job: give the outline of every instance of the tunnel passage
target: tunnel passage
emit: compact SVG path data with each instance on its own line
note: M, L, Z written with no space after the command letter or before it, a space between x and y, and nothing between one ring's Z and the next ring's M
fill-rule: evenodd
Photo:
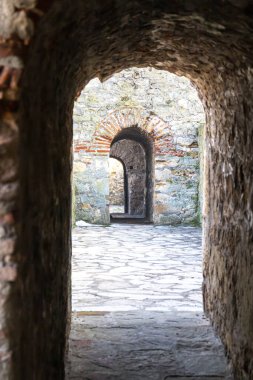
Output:
M97 76L103 80L118 71L131 66L151 66L188 76L197 86L204 104L207 118L206 143L206 191L204 261L204 292L205 308L223 340L232 363L237 379L252 379L253 369L252 290L253 286L252 267L252 118L253 52L252 1L209 1L128 1L127 5L119 1L64 1L38 2L35 12L36 2L8 2L14 6L5 9L3 33L1 56L1 107L3 124L1 146L1 180L2 222L1 243L3 247L1 276L4 310L1 317L4 327L8 315L8 325L3 336L3 349L7 363L11 362L13 378L64 379L64 358L69 317L68 295L70 279L71 238L70 233L71 193L72 112L74 99L89 80ZM19 143L20 149L16 149L17 133L20 137ZM18 79L23 68L22 87ZM18 187L11 187L18 177Z

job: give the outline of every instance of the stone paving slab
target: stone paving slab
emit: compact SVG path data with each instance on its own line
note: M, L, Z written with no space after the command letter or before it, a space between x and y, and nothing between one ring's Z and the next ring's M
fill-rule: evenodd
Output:
M73 315L68 363L66 369L68 380L80 379L89 380L181 380L212 380L231 379L227 367L222 345L214 333L202 310L201 230L197 228L180 228L131 225L114 225L110 227L94 227L78 228L73 231Z
M73 317L73 326L70 343L70 355L68 371L69 379L95 379L100 380L109 379L136 380L140 379L155 380L186 377L196 379L230 379L226 366L223 349L219 339L215 337L213 331L205 317L201 314L189 312L175 314L161 312L134 311L125 313L119 312L107 312L96 314L75 313Z
M72 296L73 310L105 310L116 311L139 310L183 310L202 311L202 298L201 289L202 283L201 229L188 227L182 228L174 228L165 226L157 227L146 225L122 225L116 224L109 227L98 227L76 228L73 235L73 291Z

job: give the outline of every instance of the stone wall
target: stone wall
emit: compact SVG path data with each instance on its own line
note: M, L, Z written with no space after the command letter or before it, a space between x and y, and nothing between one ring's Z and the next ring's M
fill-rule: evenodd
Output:
M205 211L205 219L204 286L204 301L205 309L218 330L227 349L230 358L235 368L235 380L253 379L253 274L253 262L252 258L253 246L253 157L252 152L253 130L253 104L250 99L253 89L253 71L249 70L246 79L238 75L220 78L220 93L210 91L208 102L210 108L208 112L208 121L212 126L213 110L218 108L225 109L229 103L230 109L226 116L221 111L222 130L214 128L207 128L206 160L209 164L206 188L208 202ZM235 96L236 91L240 92L241 96ZM221 96L224 91L226 96Z
M97 188L92 182L98 178L90 175L90 169L79 171L79 167L89 160L97 160L97 157L104 157L108 152L103 124L113 110L119 113L113 113L110 122L112 138L117 134L116 124L120 122L120 128L124 128L124 117L127 126L134 126L134 122L140 125L140 119L132 120L127 113L131 114L132 110L136 113L146 113L145 118L149 119L158 117L162 122L156 126L155 134L149 134L156 143L156 148L154 152L154 175L153 214L150 218L157 224L198 224L200 219L199 176L200 169L198 144L199 132L204 126L204 112L196 91L188 80L163 71L150 68L143 69L133 68L114 75L102 84L97 78L87 85L76 102L74 108L74 147L75 151L74 168L74 178L76 182L76 218L95 223L109 220L108 216L108 196L106 192L108 179L108 173L102 178L103 172L98 173L104 184L103 192L98 195ZM91 200L82 194L87 183L91 182L89 189L94 189L96 193L90 193ZM96 215L101 214L101 219L94 218L94 206L97 210ZM147 119L146 124L141 120L143 129L147 131ZM97 206L95 201L96 195L98 200ZM124 110L124 114L119 114Z
M107 157L101 156L97 156L95 160L87 154L83 154L81 153L79 157L81 158L75 167L73 183L74 181L75 197L76 204L74 205L75 209L75 214L76 220L92 221L93 223L104 224L108 224L110 220L108 210L109 184L109 162ZM105 205L105 199L107 203Z
M152 66L191 78L201 94L207 116L205 172L207 176L205 218L205 302L206 308L225 346L233 367L236 380L251 380L253 376L252 315L253 306L252 291L252 215L253 211L252 196L252 118L253 101L252 54L253 36L252 19L253 9L251 0L198 0L163 2L151 0L141 1L67 1L3 0L0 4L0 130L1 258L1 348L0 377L4 379L63 379L69 308L70 261L71 257L70 221L72 112L74 98L91 79L97 77L104 80L114 73L133 66ZM19 181L17 194L9 195L8 187L15 177Z

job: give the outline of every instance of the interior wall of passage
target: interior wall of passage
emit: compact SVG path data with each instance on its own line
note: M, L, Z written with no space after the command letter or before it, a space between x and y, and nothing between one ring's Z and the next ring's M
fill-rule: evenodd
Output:
M73 101L78 92L93 78L105 79L114 73L132 66L151 66L187 76L194 81L200 91L207 115L206 144L206 189L204 305L225 346L237 379L251 380L253 376L252 295L253 282L252 271L252 216L253 212L252 193L253 73L252 47L253 43L252 2L231 0L175 1L129 1L125 3L118 1L42 1L36 2L6 0L1 3L0 45L1 95L0 114L1 118L0 161L1 232L0 236L1 254L1 303L3 307L1 315L1 376L28 379L64 378L64 360L68 327L71 242L70 237L70 197L72 118Z

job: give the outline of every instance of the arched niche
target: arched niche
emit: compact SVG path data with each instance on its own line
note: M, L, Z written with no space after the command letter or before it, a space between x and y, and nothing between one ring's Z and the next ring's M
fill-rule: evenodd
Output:
M151 137L138 127L129 127L124 129L113 139L110 150L110 156L121 159L124 163L126 176L126 183L128 200L127 201L127 211L126 218L138 218L147 221L152 221L153 217L153 185L154 181L153 174L153 143ZM118 218L115 214L114 218Z

